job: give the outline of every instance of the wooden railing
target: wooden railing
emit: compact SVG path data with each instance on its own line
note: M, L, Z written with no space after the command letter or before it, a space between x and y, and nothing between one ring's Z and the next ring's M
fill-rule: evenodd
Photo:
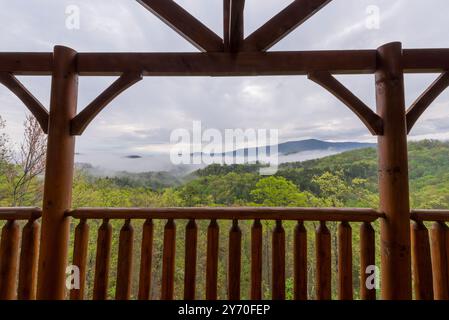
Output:
M414 221L412 228L412 257L415 295L417 299L428 300L449 300L449 230L446 224L449 220L449 210L412 210L411 216ZM426 225L430 222L432 223L430 236Z
M303 223L310 221L319 222L315 234L315 298L321 300L332 299L331 233L326 222L338 222L338 268L337 273L338 299L349 300L354 298L352 254L353 240L350 222L360 222L360 299L376 299L376 291L368 289L364 284L367 279L366 268L375 264L375 233L371 223L385 216L381 213L370 209L271 208L247 207L239 208L84 208L68 211L65 216L78 220L74 235L73 262L80 270L80 290L70 290L70 300L86 299L86 279L89 235L89 220L103 220L98 230L92 298L98 300L107 299L111 263L112 237L113 233L111 220L124 220L120 231L116 277L115 299L130 300L131 294L134 233L132 221L143 220L137 299L146 300L150 298L152 273L154 220L166 221L163 233L162 272L160 299L174 299L176 243L176 221L188 221L185 226L184 279L183 299L218 299L219 232L229 232L228 245L227 298L237 300L241 298L242 231L238 225L243 221L253 221L251 228L250 277L250 299L262 299L262 247L263 231L262 220L276 221L271 234L272 240L271 272L272 276L271 297L277 299L286 299L286 241L283 221L296 221L293 237L293 283L294 299L303 300L308 299L308 259L307 230ZM0 208L0 220L3 224L0 247L0 299L36 299L37 266L41 210L37 208ZM449 220L449 210L412 210L411 238L413 279L415 298L419 300L449 300L449 230L446 224ZM197 223L200 219L209 221L207 232L205 279L205 295L200 297L196 292L198 232ZM229 230L220 231L218 219L232 221Z
M360 222L361 284L366 282L366 267L375 264L375 235L371 223L384 215L372 209L329 209L307 208L246 208L136 208L128 209L106 208L83 208L70 211L66 215L80 220L75 231L73 263L80 268L80 290L71 290L71 299L83 299L85 295L86 261L89 233L88 220L103 220L98 230L93 295L93 299L106 299L108 290L112 236L111 219L125 220L120 231L115 299L130 299L131 293L134 231L132 225L133 220L145 220L142 230L138 299L148 299L151 283L153 239L153 219L166 220L163 238L162 271L160 298L165 300L174 299L175 260L176 252L176 220L188 221L185 231L184 274L184 299L217 299L218 260L219 236L220 228L217 220L232 220L229 232L227 283L228 300L237 300L241 299L242 232L238 223L243 220L252 220L251 235L251 274L250 299L262 299L262 220L271 220L276 222L272 234L272 282L271 295L273 299L285 299L286 269L285 259L286 253L285 233L282 221L298 221L294 233L294 299L307 299L307 232L304 226L305 221L319 221L316 231L316 299L331 299L331 280L332 275L331 256L331 234L325 222L340 222L338 230L338 299L353 299L352 254L352 230L349 222ZM208 220L205 278L205 296L200 297L195 293L197 266L197 220ZM376 289L369 290L362 284L360 295L361 299L376 299Z
M12 299L29 300L36 298L37 269L39 237L40 224L37 220L41 217L41 210L38 208L0 208L0 220L5 222L1 232L0 249L0 300L8 300ZM20 242L20 226L19 221L27 221L22 228L21 245Z

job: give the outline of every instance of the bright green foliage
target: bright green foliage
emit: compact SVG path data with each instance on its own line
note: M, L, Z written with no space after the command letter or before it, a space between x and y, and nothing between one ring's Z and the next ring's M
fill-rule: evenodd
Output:
M254 202L260 205L268 207L280 207L284 206L288 207L297 206L295 207L307 206L308 202L308 199L306 194L299 192L298 188L291 182L282 177L276 177L272 176L270 177L264 178L258 181L254 189L250 193L254 200Z
M227 206L306 207L366 207L377 208L379 203L377 188L377 156L374 147L344 153L316 160L281 165L276 175L265 177L258 174L260 165L241 165L227 166L213 165L184 177L175 177L169 174L148 173L141 175L122 173L114 177L99 177L91 175L87 170L77 169L75 174L72 199L73 207L172 207ZM409 144L411 202L414 208L449 208L449 142L422 141ZM9 206L11 202L11 173L18 169L7 157L8 151L4 137L0 135L0 206ZM249 298L250 279L251 221L238 223L242 231L242 298ZM160 285L164 220L154 220L153 283L152 298L158 298ZM229 221L220 221L220 238L218 288L219 298L226 298L227 264ZM263 286L264 298L271 298L271 231L275 224L271 221L263 221ZM184 270L185 221L176 221L177 226L175 298L181 298ZM204 298L205 258L208 221L198 221L198 259L197 286L198 298ZM296 222L283 222L286 238L286 295L290 300L293 296L293 232ZM308 270L309 297L314 296L314 230L318 224L307 221L309 272ZM91 229L87 279L90 296L92 292L93 272L95 263L96 231L102 221L89 221ZM123 221L112 219L111 223L114 231L109 294L113 298L116 273L118 237ZM133 295L136 294L138 278L142 221L132 221L135 230ZM355 297L358 297L359 275L359 239L358 224L353 223L353 258L354 272L353 277ZM32 179L30 191L24 198L24 205L41 206L42 198L42 176ZM337 223L327 223L332 235L333 293L335 297L337 287L336 282L337 244L336 237ZM373 225L378 235L378 223ZM73 242L73 225L71 235Z

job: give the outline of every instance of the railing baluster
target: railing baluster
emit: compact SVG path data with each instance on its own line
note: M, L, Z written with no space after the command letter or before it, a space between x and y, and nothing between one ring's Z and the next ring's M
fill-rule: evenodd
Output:
M353 298L352 268L352 230L350 224L345 221L340 223L338 230L338 290L339 300L352 300Z
M373 228L371 224L367 222L363 222L360 227L360 261L361 265L360 276L360 295L362 300L376 300L376 288L369 289L367 285L368 276L367 269L371 266L375 266L375 233Z
M98 231L95 273L94 281L93 300L107 300L107 295L108 286L110 263L111 246L112 236L112 227L108 219L104 219L103 222Z
M124 224L120 231L119 241L118 260L117 270L116 287L116 300L129 300L131 295L132 274L133 258L133 250L134 230L131 224L131 220L127 219Z
M321 221L316 231L316 300L331 300L331 237L330 232L326 225L327 222Z
M138 300L147 300L150 298L151 278L152 270L151 272L152 264L153 236L153 223L151 219L147 219L143 225L141 249L140 271L139 276L139 287Z
M421 221L417 221L413 223L412 222L411 231L412 256L414 285L415 296L417 300L433 300L433 285L431 256L428 230Z
M30 219L24 227L23 226L19 270L18 293L18 300L33 300L36 298L37 280L37 270L39 243L39 236L40 224L34 219Z
M305 227L303 221L298 221L296 228L295 226L294 241L294 300L307 300L307 232Z
M195 220L191 219L186 226L185 245L185 265L184 272L185 270L184 287L184 300L195 300L196 271L197 255L197 226Z
M88 250L89 231L89 227L85 219L81 219L79 223L75 229L75 234L73 256L73 264L79 268L79 289L72 289L70 292L70 300L83 300L84 298L85 287L86 273L86 269Z
M8 220L2 230L0 248L0 300L11 300L16 298L16 277L18 262L20 229L18 223L14 220Z
M251 290L250 295L252 300L262 300L262 290L261 286L262 278L262 225L259 219L255 219L252 226L251 233Z
M216 219L212 219L209 225L207 235L207 250L206 273L206 300L217 300L217 284L218 262L219 236L219 227L217 223Z
M285 300L285 232L281 220L277 220L276 225L273 231L272 240L272 300Z
M242 235L241 230L238 225L238 220L233 220L233 221L229 236L229 248L228 271L228 300L240 300L240 287L241 265L241 243Z
M174 277L175 267L176 237L176 227L175 223L173 219L168 219L164 229L163 255L162 274L161 300L172 300L174 292Z
M448 264L447 241L448 228L445 223L441 222L435 222L432 227L431 232L431 248L432 268L433 276L434 296L435 300L449 300L448 268Z

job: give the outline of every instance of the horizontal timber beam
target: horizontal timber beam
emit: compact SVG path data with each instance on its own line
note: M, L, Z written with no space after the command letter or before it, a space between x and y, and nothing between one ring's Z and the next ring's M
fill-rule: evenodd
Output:
M141 71L143 76L248 76L281 75L306 75L313 71L328 71L333 74L373 74L377 68L376 61L376 50L336 50L324 51L254 52L242 52L237 54L227 53L84 53L78 53L78 63L77 70L80 75L105 76L118 76L127 71ZM11 52L9 53L0 53L0 72L8 72L18 75L51 75L53 68L52 53L35 53ZM405 73L441 73L449 70L449 49L403 49L403 65Z
M41 217L42 212L41 208L35 207L0 207L0 221L3 220L22 220L37 219Z
M0 72L10 72L16 75L49 75L52 73L53 65L53 52L45 53L35 53L13 52L2 53L0 55Z
M78 72L82 75L119 75L123 72L130 71L142 72L143 76L246 76L279 75L305 75L311 71L318 70L326 70L332 73L343 74L373 73L376 68L376 50L353 50L348 51L323 51L277 52L261 53L257 52L232 54L228 53L78 53Z
M442 222L449 222L449 210L429 209L414 209L416 210L411 210L411 219L417 221L423 221Z
M250 207L185 207L183 208L81 208L68 211L65 215L79 219L185 219L195 219L252 220L256 219L267 220L292 220L315 221L341 221L364 222L372 222L385 216L381 213L373 209L353 208L302 208Z
M449 70L449 49L404 49L402 59L404 71L406 73L441 73Z

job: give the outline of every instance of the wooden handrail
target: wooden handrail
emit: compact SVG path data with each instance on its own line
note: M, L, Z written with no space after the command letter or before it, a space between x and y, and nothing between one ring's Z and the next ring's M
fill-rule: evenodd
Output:
M411 211L411 219L415 221L430 221L445 222L449 222L449 210L429 209L417 209Z
M363 222L372 222L384 216L383 214L373 209L353 208L285 208L274 207L272 208L264 207L195 207L183 208L81 208L68 211L65 215L80 219L184 219L188 220L192 219L205 220L203 219L242 220L252 220L256 219L267 220L286 220L319 221L340 221Z
M36 207L0 207L0 220L21 220L38 219L40 218L42 214L42 210L40 208Z

